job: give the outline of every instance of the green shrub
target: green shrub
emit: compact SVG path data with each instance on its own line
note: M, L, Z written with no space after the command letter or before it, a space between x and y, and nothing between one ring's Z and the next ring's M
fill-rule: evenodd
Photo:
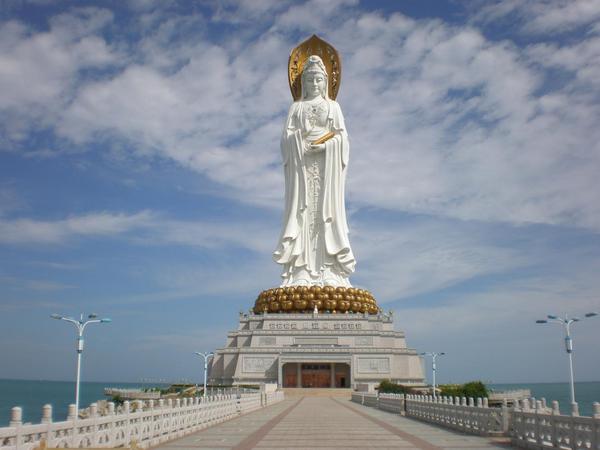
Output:
M384 380L380 382L378 389L379 393L385 393L404 394L409 393L410 389L403 385L398 384L394 383L389 380Z
M124 399L119 395L113 395L110 401L114 403L116 407L117 406L121 405L124 403Z
M455 384L445 385L439 385L440 391L441 389L440 395L444 396L474 398L482 397L480 398L488 397L488 390L484 383L480 381L474 381L459 385Z

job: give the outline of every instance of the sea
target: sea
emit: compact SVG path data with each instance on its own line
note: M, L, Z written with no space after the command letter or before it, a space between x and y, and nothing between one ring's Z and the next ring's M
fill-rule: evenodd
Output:
M559 407L562 414L569 415L571 411L569 383L529 383L507 384L485 384L490 389L496 391L504 391L522 389L530 389L532 397L534 397L538 400L545 398L548 406L551 406L551 402L555 400L559 402ZM575 397L579 407L580 416L593 416L593 402L600 402L600 382L575 382Z
M0 427L8 426L12 407L19 406L23 409L23 422L40 423L43 404L53 404L53 421L65 420L67 416L68 405L74 402L75 387L72 381L18 380L2 379L0 383ZM488 387L496 391L523 389L530 389L533 397L540 399L544 396L549 404L553 400L558 400L562 414L568 414L570 409L568 383L519 383L517 384L488 384ZM83 408L98 400L107 399L104 395L104 388L108 387L117 388L144 388L156 386L162 387L166 384L98 382L81 382L80 407ZM600 382L580 382L575 384L576 396L582 416L591 416L593 412L593 402L600 402Z
M16 406L22 407L23 422L40 423L43 405L50 403L53 407L53 421L66 420L69 404L75 404L75 383L70 381L25 380L0 379L0 427L7 426L10 419L11 409ZM159 383L148 384L141 382L135 383L125 382L121 383L109 382L81 382L80 389L80 408L84 408L99 400L109 400L104 394L104 389L108 387L115 388L126 388L130 389L154 387L165 387L169 384Z

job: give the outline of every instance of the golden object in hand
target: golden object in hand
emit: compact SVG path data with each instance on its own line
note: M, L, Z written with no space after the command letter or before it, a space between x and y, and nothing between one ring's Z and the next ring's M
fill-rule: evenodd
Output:
M330 132L326 134L317 139L310 144L315 145L319 145L324 143L329 140L335 136L335 134L334 132Z

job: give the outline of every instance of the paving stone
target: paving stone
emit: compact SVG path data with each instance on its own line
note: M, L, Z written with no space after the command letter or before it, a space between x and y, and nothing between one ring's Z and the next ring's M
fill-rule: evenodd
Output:
M507 449L511 448L506 439L492 439L464 434L354 403L346 399L321 397L293 397L274 405L200 431L183 438L162 444L154 449L161 450L207 450L214 449L247 450L251 449L278 450L376 449L467 450Z

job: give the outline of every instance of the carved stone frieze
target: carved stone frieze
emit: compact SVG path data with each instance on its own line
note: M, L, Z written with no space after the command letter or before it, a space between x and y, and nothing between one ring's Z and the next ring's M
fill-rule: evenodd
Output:
M272 357L255 357L243 356L243 364L242 368L243 372L263 373L269 370L273 365L276 359Z
M358 373L373 373L377 374L390 372L390 361L389 357L367 358L362 357L358 357Z

